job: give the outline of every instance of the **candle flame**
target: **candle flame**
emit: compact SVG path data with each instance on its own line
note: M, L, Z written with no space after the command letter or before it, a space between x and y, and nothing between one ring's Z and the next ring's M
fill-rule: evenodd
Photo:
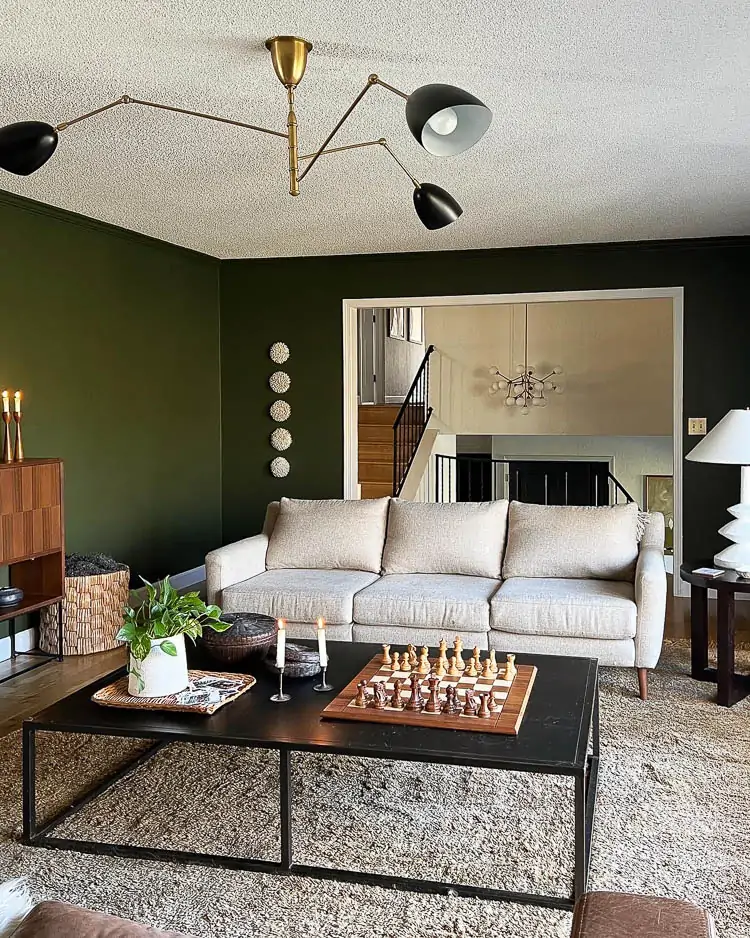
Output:
M280 617L277 621L277 629L280 630L284 630L286 627L286 620Z
M317 620L317 629L320 630L324 630L326 627L326 622L324 618L322 617L318 617Z

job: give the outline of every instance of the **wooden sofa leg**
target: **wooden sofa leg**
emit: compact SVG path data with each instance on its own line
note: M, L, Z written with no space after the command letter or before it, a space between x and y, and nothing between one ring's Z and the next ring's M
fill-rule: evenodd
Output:
M641 700L647 700L648 694L648 668L637 668L639 688L639 692Z

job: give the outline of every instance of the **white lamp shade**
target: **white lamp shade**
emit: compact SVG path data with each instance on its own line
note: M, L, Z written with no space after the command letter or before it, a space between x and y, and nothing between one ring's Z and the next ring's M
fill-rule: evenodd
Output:
M704 438L700 441L686 457L688 460L707 463L720 464L750 465L750 409L733 409L728 412Z

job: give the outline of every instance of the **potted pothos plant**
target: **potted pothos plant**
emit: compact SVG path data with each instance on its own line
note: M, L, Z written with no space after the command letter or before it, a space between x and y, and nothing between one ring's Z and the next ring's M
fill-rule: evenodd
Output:
M178 693L186 688L189 682L185 646L185 635L194 640L201 636L204 628L210 628L218 632L226 631L232 624L220 620L221 610L218 606L205 604L197 592L179 593L165 577L159 588L141 577L148 595L138 608L128 607L125 612L123 625L116 637L129 645L129 677L128 690L131 695L142 697L159 697Z

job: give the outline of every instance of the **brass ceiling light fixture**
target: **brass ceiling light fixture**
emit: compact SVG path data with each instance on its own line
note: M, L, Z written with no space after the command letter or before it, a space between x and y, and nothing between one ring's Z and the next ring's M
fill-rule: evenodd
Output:
M54 126L40 121L22 121L0 128L0 168L18 175L26 176L40 169L56 151L60 133L75 125L120 105L139 105L211 120L286 139L288 151L289 194L300 195L300 184L321 156L357 148L378 146L386 152L409 178L413 186L413 201L416 212L423 225L432 231L453 223L462 213L462 208L448 192L433 183L419 181L406 167L383 138L337 147L328 146L354 110L373 86L377 85L406 100L406 122L417 142L428 152L437 156L453 156L473 146L490 127L492 112L473 95L457 87L444 84L432 84L421 87L408 94L383 81L375 74L370 75L365 86L317 150L305 155L299 155L297 118L295 111L295 91L305 73L311 43L295 36L276 36L264 43L270 52L274 71L286 90L288 106L286 133L248 123L123 95L114 101ZM303 161L308 164L300 171Z

